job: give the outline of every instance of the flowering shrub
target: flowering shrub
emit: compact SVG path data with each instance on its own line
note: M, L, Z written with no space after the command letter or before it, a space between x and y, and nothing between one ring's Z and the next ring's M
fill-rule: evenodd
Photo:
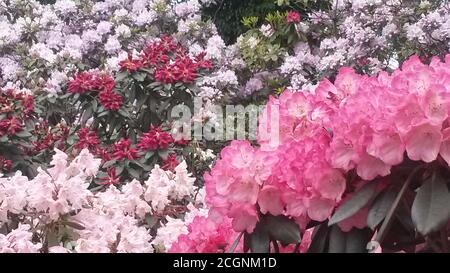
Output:
M187 171L185 162L178 165L174 172L164 171L157 166L153 169L149 178L143 185L135 179L119 189L113 185L104 191L95 193L89 190L89 181L95 177L102 160L95 158L85 149L69 163L67 155L56 149L51 163L52 167L45 170L40 168L36 177L30 180L19 172L9 178L0 178L0 196L2 201L0 209L0 224L6 228L6 235L0 235L1 252L151 252L155 246L170 248L170 242L159 233L157 244L152 245L151 229L167 216L187 212L188 208L183 206L185 198L192 200L189 204L191 218L201 213L196 207L202 204L201 199L192 199L196 190L194 180ZM187 218L184 225L190 224ZM183 234L183 229L177 234Z
M257 79L265 84L254 88L249 93L247 88L242 88L242 95L248 96L254 93L266 93L266 88L276 93L287 87L296 90L311 89L324 78L334 78L341 66L351 67L360 72L373 75L383 70L391 72L413 53L429 61L433 55L443 57L449 50L447 25L448 19L448 3L439 1L418 1L421 3L398 1L360 1L326 1L329 5L320 5L319 9L313 8L316 1L311 1L307 4L305 16L300 16L293 11L286 14L271 12L262 20L250 17L246 22L250 30L238 38L237 44L244 59L252 70L256 68L258 72L270 71L271 78L259 73L252 75L242 81ZM303 1L290 1L297 2L303 7Z
M271 1L271 7L278 5L281 9L267 13L264 19L249 14L240 22L248 30L231 45L226 45L213 23L202 16L202 9L222 3L208 0L167 1L163 0L90 1L57 0L55 4L43 5L33 0L0 1L0 252L295 252L448 252L450 139L449 116L450 56L448 52L449 5L444 1L326 1ZM217 135L222 131L227 138L209 139L208 130ZM171 116L182 107L183 117ZM252 132L251 123L260 128L258 133ZM249 126L240 127L240 121L249 122ZM254 116L259 105L265 108ZM232 105L236 113L227 112ZM192 111L186 120L184 112Z
M135 179L146 179L149 170L157 163L161 164L163 169L172 170L178 165L177 153L190 143L168 132L171 128L171 121L168 117L173 106L181 104L190 104L197 94L191 91L197 82L201 82L204 75L214 68L212 63L205 59L205 54L201 53L195 56L190 56L182 46L169 36L162 36L159 40L149 44L135 56L131 54L119 63L120 72L114 77L106 72L96 71L87 71L76 74L68 83L67 93L65 96L81 109L80 115L80 130L68 140L68 144L77 150L84 148L89 148L91 152L103 159L103 167L108 174L102 180L101 184L115 182L117 176L130 180Z
M269 243L298 244L300 240L300 232L314 223L326 222L318 228L325 229L331 225L329 252L341 247L339 237L355 236L368 243L371 237L368 229L358 230L367 226L378 233L375 239L390 251L408 250L396 244L398 237L388 228L400 200L408 192L411 196L404 199L408 208L412 206L411 214L399 216L413 221L421 237L433 238L433 233L442 229L445 235L450 216L449 206L443 207L437 204L448 204L450 195L445 178L448 174L449 162L446 133L448 129L448 79L450 56L443 63L435 57L428 66L423 64L416 55L404 62L403 67L390 75L384 72L372 77L360 75L348 68L342 68L333 83L327 80L321 81L313 93L285 91L278 99L271 98L261 119L262 123L268 122L269 109L278 105L280 118L280 144L273 146L260 139L261 148L253 148L247 141L235 141L221 151L221 158L214 166L210 174L205 174L206 201L210 209L210 217L230 218L232 229L249 237L244 248L257 252L269 250ZM440 191L439 196L429 197L436 191ZM414 199L414 192L417 187L418 192Z

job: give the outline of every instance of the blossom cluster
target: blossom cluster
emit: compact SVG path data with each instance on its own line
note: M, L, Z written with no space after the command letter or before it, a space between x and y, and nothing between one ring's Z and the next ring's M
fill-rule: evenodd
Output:
M130 51L143 45L164 33L169 29L175 30L186 44L196 41L196 47L202 49L208 38L217 33L213 25L201 22L200 9L201 5L208 5L212 1L202 1L193 0L186 3L176 3L166 0L152 0L148 1L132 0L118 2L109 0L99 2L90 0L78 2L70 0L57 0L55 4L42 4L34 0L18 0L11 3L0 1L1 11L0 56L2 86L14 87L35 92L43 91L55 94L61 92L68 79L80 69L105 67L109 71L119 71L119 61L124 59ZM194 31L200 25L210 30L199 34ZM180 22L190 21L183 26Z
M293 92L286 91L277 99L271 98L260 120L263 124L268 121L271 107L279 107L280 127L280 143L273 145L260 137L260 148L253 148L248 141L234 141L220 153L221 159L217 161L209 174L205 174L206 201L210 211L209 216L232 220L233 231L251 233L263 214L292 216L303 229L312 220L321 222L329 218L335 208L341 204L346 190L350 195L352 189L377 178L389 175L392 167L401 164L405 159L404 153L411 161L434 162L439 155L450 165L448 134L449 100L450 56L445 57L445 63L434 57L429 65L423 64L416 55L406 61L401 68L390 74L383 72L376 76L359 75L352 68L341 68L333 84L325 78L314 91ZM356 170L357 179L347 180L346 173ZM346 231L351 223L346 223L342 226Z
M449 4L445 2L420 1L420 4L395 0L385 1L367 1L338 0L330 2L330 8L325 10L310 10L305 18L298 19L294 12L289 13L285 23L294 23L299 37L293 45L283 45L287 50L286 56L279 56L284 60L275 69L282 74L277 78L287 80L291 89L310 89L323 78L334 77L341 66L354 67L357 71L372 75L384 70L392 72L406 59L413 54L419 54L423 58L428 60L433 56L440 55L449 51L448 43L450 36L448 29L449 21ZM281 30L274 28L274 23L262 24L260 29L252 30L251 36L247 42L253 44L253 48L267 40L271 42ZM250 93L244 89L244 95Z
M13 89L9 89L0 91L0 137L6 136L10 136L14 135L18 132L22 131L24 126L25 122L31 118L34 112L34 104L33 97L29 95L17 91Z
M157 165L152 171L150 178L142 184L137 179L119 188L112 186L103 191L95 193L89 190L89 181L97 174L101 161L84 149L69 163L68 155L56 149L50 167L45 170L40 168L36 177L30 180L19 172L11 177L0 178L0 224L19 225L17 229L12 230L0 235L0 252L153 252L153 238L150 234L149 227L145 225L146 216L156 214L169 215L167 210L179 200L194 196L195 189L194 180L187 171L185 162L178 165L174 172L161 170ZM191 218L200 213L196 206L202 206L202 200L189 205ZM61 236L49 241L53 232L64 232ZM162 240L158 244L170 243L170 241ZM190 220L186 219L186 226ZM162 245L167 248L171 245Z

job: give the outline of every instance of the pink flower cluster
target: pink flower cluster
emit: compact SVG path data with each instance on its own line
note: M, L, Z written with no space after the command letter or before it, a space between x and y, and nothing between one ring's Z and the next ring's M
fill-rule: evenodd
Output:
M264 198L257 200L262 187L271 174L271 167L277 162L277 158L268 152L260 151L254 148L246 141L233 141L229 146L224 148L221 152L221 160L218 161L210 174L205 174L206 201L211 207L211 213L216 212L227 217L231 217L233 226L236 231L243 231L252 232L258 220L258 214L255 206L258 201L261 207L270 211L276 215L281 213L282 209L280 210L276 203ZM270 190L270 188L264 187L264 191L267 195L274 194Z
M450 82L450 54L443 63L437 58L432 59L430 65L423 64L418 57L413 56L403 64L402 69L396 70L392 75L382 72L376 77L367 77L358 75L350 69L341 69L334 85L323 83L316 91L318 97L332 96L335 100L323 100L331 110L323 125L333 132L333 137L327 152L328 158L333 167L347 171L356 168L358 175L365 180L371 180L378 176L385 176L389 174L392 166L399 164L403 161L405 150L409 159L416 161L433 162L440 154L444 160L450 163L449 129L448 116L450 109L449 105L450 91L448 87Z
M180 235L177 240L170 249L169 252L174 253L223 253L227 251L229 247L237 237L238 233L234 232L231 226L231 223L228 218L223 221L215 221L208 217L197 216L188 227L188 235L184 234ZM242 252L242 247L240 249Z
M42 246L41 242L36 244L32 242L33 233L29 231L30 225L23 224L19 224L19 228L15 229L6 235L0 234L0 253L38 253Z
M252 232L261 214L284 215L294 218L303 228L310 220L325 221L342 201L346 186L345 174L354 168L360 178L350 183L360 183L389 175L392 167L403 162L405 151L409 159L416 161L433 162L439 155L450 164L450 124L448 119L450 110L450 55L442 62L436 58L428 65L423 64L416 55L406 61L402 67L390 75L384 72L376 76L361 76L349 68L342 68L333 83L324 79L312 93L286 91L277 99L271 98L260 120L260 125L268 122L272 108L279 108L279 143L273 146L267 139L259 138L260 148L253 148L247 141L234 141L221 152L221 157L209 174L205 174L206 201L210 209L210 215L218 215L231 218L234 231Z
M295 11L289 11L286 17L286 21L289 23L296 23L300 22L301 17L299 13Z

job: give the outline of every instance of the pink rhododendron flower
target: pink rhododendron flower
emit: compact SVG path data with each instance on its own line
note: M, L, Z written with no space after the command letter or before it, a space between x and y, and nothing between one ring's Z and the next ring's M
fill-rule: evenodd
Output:
M233 241L238 237L238 233L234 232L231 226L231 220L226 218L222 221L218 222L206 217L196 217L188 227L189 233L181 235L175 243L173 243L169 252L176 253L223 253L229 250ZM242 246L234 251L237 252L242 252Z
M410 159L415 160L421 160L425 162L431 162L437 158L441 146L442 136L441 130L441 126L435 126L428 124L423 124L413 128L405 138L406 150Z
M295 11L292 11L288 12L286 19L288 23L296 23L300 22L300 18L301 18L299 13Z
M270 185L268 185L263 187L259 194L258 199L258 204L262 213L267 214L265 213L269 213L276 216L282 214L284 210L284 205L281 199L281 194L278 188L274 186Z

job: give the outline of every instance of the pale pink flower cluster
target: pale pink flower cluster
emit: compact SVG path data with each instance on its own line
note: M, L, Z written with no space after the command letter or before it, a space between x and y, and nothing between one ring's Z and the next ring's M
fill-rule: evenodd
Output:
M96 176L101 160L95 158L85 149L69 163L68 155L55 148L55 153L48 169L39 168L37 177L30 180L19 172L11 177L0 178L0 226L19 220L19 228L4 235L0 234L0 252L39 252L44 242L38 241L32 242L33 233L40 234L47 231L46 226L53 226L57 223L72 228L77 237L74 241L61 241L59 245L49 246L48 252L154 252L153 244L163 243L167 250L179 234L188 232L186 227L196 215L206 215L206 210L196 208L202 205L204 194L198 194L197 203L188 205L189 212L181 224L179 233L175 233L169 238L161 232L157 242L153 243L153 238L145 223L145 216L163 212L167 205L182 200L187 197L193 200L196 189L194 185L195 179L188 173L186 162L179 164L173 172L161 170L157 165L152 171L149 179L142 184L135 179L119 188L111 186L104 191L94 193L88 190L90 179ZM28 223L33 224L34 230L30 232Z
M87 228L76 232L81 236L75 243L75 251L81 253L98 253L131 252L142 253L154 252L151 243L152 237L146 227L139 224L139 220L131 216L120 213L120 211L114 213L104 214L98 211L89 209L85 209L73 217Z
M184 217L184 219L177 218L173 218L169 216L166 217L167 223L166 223L158 229L157 234L154 240L152 241L153 245L159 246L163 246L165 251L171 249L172 245L177 241L179 236L183 234L189 234L188 227L193 221L197 217L206 217L208 214L208 209L204 208L198 208L191 204L187 205L189 211Z
M190 0L186 2L176 2L168 0L126 0L118 2L114 0L96 1L88 0L80 2L69 0L59 0L52 4L43 4L35 0L19 0L8 3L0 0L0 65L0 78L2 87L13 85L19 89L27 88L35 92L46 91L52 93L60 93L70 77L79 69L81 63L84 67L94 69L102 67L112 71L119 71L119 62L127 57L127 53L133 49L140 48L147 42L164 33L177 36L186 45L195 44L199 53L209 48L213 58L222 58L225 43L213 43L221 40L213 23L201 22L201 7L213 1ZM164 26L157 26L154 22L160 20L165 21Z
M305 23L308 28L305 32L315 38L318 42L302 48L286 58L279 71L289 79L291 87L295 89L304 89L306 84L314 83L326 77L334 76L340 66L348 66L356 68L369 74L375 74L382 70L389 70L392 62L402 61L410 54L410 48L426 56L431 52L449 52L450 26L449 1L436 2L432 4L427 1L421 1L420 5L417 3L394 0L381 1L370 0L366 1L338 0L331 4L329 11L311 10ZM403 41L399 43L395 41Z
M0 253L38 253L42 245L39 243L36 244L32 242L33 233L29 231L30 226L25 224L19 224L18 228L13 230L6 235L0 234Z
M191 177L187 170L187 166L185 160L176 167L174 173L162 170L157 164L151 172L149 179L146 182L146 189L144 195L144 199L151 204L152 207L155 211L160 212L173 200L182 200L185 196L189 196L194 192L195 188L194 186L195 178Z
M0 207L0 223L7 221L8 212L15 214L46 214L42 221L53 221L72 211L82 209L87 203L87 198L93 194L88 189L89 184L87 179L96 175L101 162L101 159L95 159L85 148L69 165L67 161L67 155L58 149L55 149L56 153L50 163L53 167L44 170L41 168L38 169L38 175L31 181L19 172L12 177L8 178L0 178L0 195L2 201Z

